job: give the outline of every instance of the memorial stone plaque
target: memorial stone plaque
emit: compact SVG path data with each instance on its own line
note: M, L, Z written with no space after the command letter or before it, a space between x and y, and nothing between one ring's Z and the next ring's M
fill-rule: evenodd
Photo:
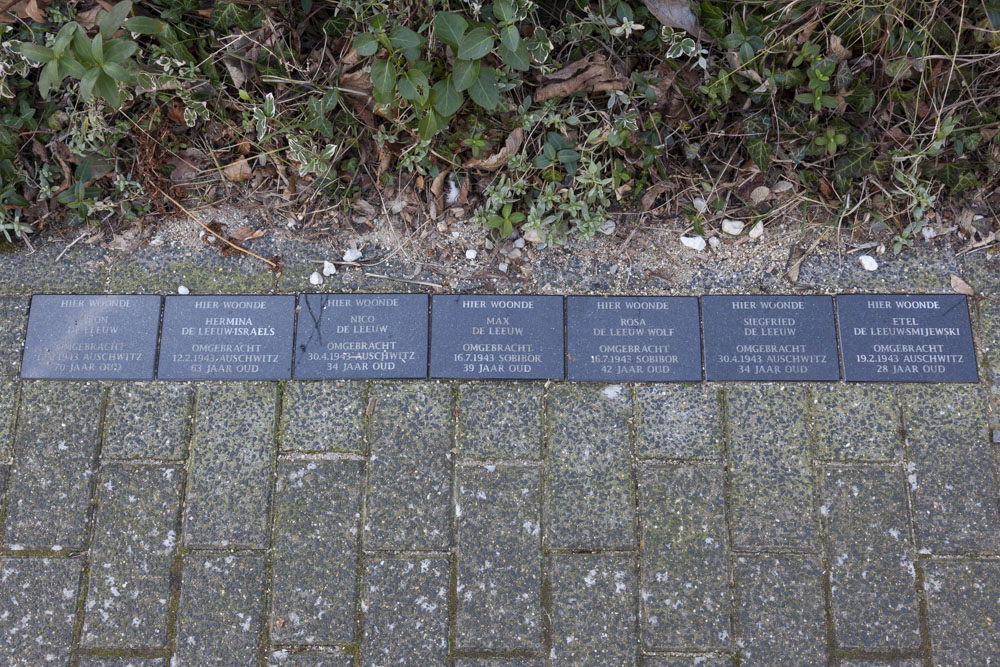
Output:
M698 301L696 297L618 297L572 296L567 298L567 376L570 380L593 381L671 381L696 382L702 380L702 360Z
M32 297L21 374L25 378L148 380L153 378L160 313L161 297L152 295L36 295Z
M978 374L966 296L954 294L947 295L837 295L838 317L845 381L908 382L978 382Z
M563 299L559 296L434 295L432 299L431 328L431 376L441 378L505 379L561 379L564 375Z
M706 374L707 380L740 381L839 381L840 373L832 300L830 296L702 296L702 311Z
M427 373L428 298L425 294L308 294L300 297L297 321L294 375L296 379L425 378Z
M289 379L291 373L295 296L167 296L165 305L157 377L161 379L259 380Z

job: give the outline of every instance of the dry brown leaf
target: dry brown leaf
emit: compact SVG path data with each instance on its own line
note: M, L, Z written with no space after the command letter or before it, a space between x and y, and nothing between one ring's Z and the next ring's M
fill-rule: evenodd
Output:
M252 173L252 168L246 158L242 158L227 166L223 170L223 174L227 180L237 183L242 182L249 178Z
M44 10L39 5L38 0L29 0L26 5L25 12L30 18L40 23L44 23L46 18Z
M509 134L503 147L497 152L487 157L473 158L467 161L463 165L464 168L473 168L485 171L495 171L501 167L519 150L524 138L524 130L519 127Z
M9 7L4 12L0 13L0 23L13 23L17 18L22 19L31 19L40 23L44 23L46 19L44 9L50 4L50 0L22 0ZM0 0L2 6L6 6L7 3Z
M643 0L643 3L647 8L663 25L684 30L699 38L703 36L703 32L697 18L691 9L689 0Z
M558 97L564 97L579 92L587 93L626 89L627 79L620 76L611 67L601 54L592 54L571 64L547 77L548 83L537 90L534 99L539 102Z
M647 189L641 200L641 209L644 211L650 211L655 203L657 198L669 188L671 184L669 181L661 181Z
M170 178L175 183L182 183L193 180L199 176L204 166L208 164L208 157L204 152L197 148L189 147L171 155L166 164L174 165L174 169L170 171Z
M252 230L245 227L241 227L232 231L230 235L230 240L234 240L244 242L262 237L267 233L266 230Z
M373 88L369 74L363 68L342 74L339 81L340 92L355 111L362 122L370 127L375 128Z
M432 197L432 202L438 211L444 210L445 206L444 195L446 178L450 172L449 170L442 170L434 179L431 185L430 190Z
M836 35L831 35L830 40L830 54L834 56L839 61L849 60L852 56L851 50L843 46L842 39Z
M970 297L975 296L975 291L968 283L958 276L953 273L950 277L951 287L956 293L965 295Z
M184 114L185 110L185 106L182 100L178 97L173 97L167 105L167 117L173 122L179 124L185 124L185 119Z

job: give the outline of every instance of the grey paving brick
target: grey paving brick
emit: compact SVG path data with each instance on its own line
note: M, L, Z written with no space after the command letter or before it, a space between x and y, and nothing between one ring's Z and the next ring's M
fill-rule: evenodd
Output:
M33 667L46 664L67 664L70 657L82 563L79 559L5 558L0 560L0 661L6 667Z
M829 538L833 613L838 643L841 647L868 649L893 649L918 648L920 644L918 610L912 549L910 545L903 473L898 467L857 466L849 468L827 468L823 478L823 504L821 508Z
M549 397L550 435L548 471L545 491L548 521L548 541L555 548L600 549L632 546L635 542L633 523L634 496L631 476L628 426L631 409L627 388L622 385L589 385L559 384L552 389Z
M720 412L719 389L710 385L653 384L636 387L637 439L638 456L645 458L693 459L719 459L722 454L722 425Z
M838 664L842 667L922 667L925 663L921 660L904 660L841 660Z
M98 450L101 407L105 391L98 383L31 382L22 384L22 403L14 446L13 464L8 482L5 543L30 548L49 548L78 549L87 546L87 513L91 492L90 487Z
M267 512L274 454L275 386L270 383L201 385L197 392L197 419L192 440L191 464L185 513L185 543L188 547L203 545L260 547L266 544Z
M465 466L459 467L457 509L457 647L502 650L539 648L541 640L541 549L540 526L540 469L520 466Z
M974 307L974 320L978 335L978 340L981 357L980 377L992 382L993 386L1000 387L1000 301L994 300L985 300Z
M82 656L78 663L78 667L167 667L167 660L163 658L110 657Z
M649 648L698 649L728 648L730 640L730 601L728 567L727 530L725 521L724 476L721 469L686 466L668 467L652 466L644 470L640 478L640 510L642 537L642 553L640 567L643 644Z
M704 655L694 655L692 656L647 656L643 663L644 667L731 667L733 663L732 659L728 656Z
M316 382L293 382L286 383L282 399L283 405L280 429L280 448L286 451L325 451L358 452L364 451L363 424L365 407L363 403L363 383L354 381Z
M97 246L86 246L81 242L67 249L69 241L34 243L34 252L0 253L0 276L4 276L0 288L0 293L28 295L37 293L76 294L104 293L108 274L105 251ZM57 264L56 258L62 255Z
M232 665L256 665L262 627L265 561L262 555L252 554L209 555L190 553L184 557L180 598L178 613L175 661L178 666L196 666L209 664Z
M997 506L998 488L986 408L985 391L979 386L936 385L931 387L906 387L902 391L909 457L908 480L910 485L918 548L938 553L981 551L1000 552L1000 513Z
M962 560L940 561L932 560L925 563L925 589L928 601L932 651L937 665L1000 665L1000 561L968 561Z
M356 461L318 461L314 462L281 462L278 473L275 526L272 607L272 640L285 643L347 643L354 639L355 596L360 516L360 496L362 464Z
M269 667L353 667L355 660L353 656L340 653L294 653L286 651L275 651L271 655L268 663Z
M730 424L730 449L732 532L735 546L742 548L786 547L807 548L815 546L816 524L813 514L814 495L810 453L805 426L807 390L800 386L758 384L754 385L733 385L728 390L728 417Z
M542 667L543 663L542 659L526 658L462 658L455 661L455 667Z
M758 556L747 555L738 558L735 565L738 621L736 643L741 655L741 665L826 665L826 624L823 596L823 570L818 558L806 555Z
M451 566L449 560L438 558L381 558L372 555L366 562L363 590L364 633L361 652L363 665L411 664L416 665L444 664L448 654L448 590Z
M461 457L491 459L539 459L541 454L541 439L542 399L545 386L541 383L508 383L485 382L460 384L458 388L458 446Z
M799 286L830 291L858 291L880 293L901 291L910 293L950 291L950 275L957 272L957 263L952 250L948 248L915 245L899 255L879 255L879 270L875 272L865 271L856 256L844 254L834 247L825 247L809 255L802 263L799 276Z
M575 554L552 556L551 571L552 646L550 655L551 665L595 666L635 664L637 651L635 595L635 564L633 556L626 554Z
M28 309L28 298L16 296L0 296L0 377L18 375L26 326Z
M115 383L110 390L105 420L105 440L102 449L102 457L108 459L154 459L177 460L185 457L193 405L194 387L183 383Z
M452 398L449 384L436 382L378 383L371 388L376 401L371 429L371 455L369 467L366 546L370 548L431 549L448 547L450 543L451 450L453 446Z
M17 381L8 381L0 379L0 462L10 462L11 446L16 420L19 388Z
M179 286L184 285L193 294L258 294L272 291L276 282L275 274L260 260L241 254L235 254L224 258L217 249L194 239L198 232L192 231L193 245L182 244L153 246L138 249L118 257L111 266L108 282L112 293L152 293L169 294L176 293ZM251 242L249 246L252 251L264 257L275 255L273 233ZM215 215L211 212L201 212L200 216L206 221L217 220L227 225L230 232L234 227L247 226L245 222L229 220L225 214Z
M163 648L167 641L167 618L171 584L171 567L177 541L176 529L180 510L181 471L174 467L148 467L109 465L104 467L99 482L94 542L91 551L91 560L82 643L89 647L116 648Z
M840 461L879 460L899 459L903 453L900 416L895 389L885 385L829 383L812 385L812 401L809 413L808 429L815 442L820 456Z

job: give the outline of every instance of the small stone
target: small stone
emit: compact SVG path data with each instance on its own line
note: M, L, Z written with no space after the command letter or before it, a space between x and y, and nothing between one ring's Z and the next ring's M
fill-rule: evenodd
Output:
M756 188L751 192L750 197L751 202L755 205L759 204L766 200L771 195L771 190L767 186L761 185Z
M538 244L543 242L542 238L539 234L537 230L532 229L528 229L523 232L523 237L525 240L534 244Z
M349 248L345 253L343 257L343 261L348 262L354 262L358 260L362 257L362 252L354 248Z
M513 242L514 247L520 249L525 247L525 242L524 238L518 238Z
M1000 429L995 429L994 431L993 429L992 439L994 444L1000 444Z
M613 220L607 220L597 231L605 235L610 235L615 232L616 225Z
M771 192L776 193L782 193L790 190L794 187L792 183L786 180L782 180L777 183L772 189L771 187Z
M475 260L478 254L476 250L472 249L470 249L466 251L465 255L468 260Z
M495 246L494 246L493 242L488 239L485 242L484 246L486 250L493 250Z
M924 226L926 227L921 228L921 234L924 239L928 241L936 237L937 234L934 228L929 226Z
M724 219L722 223L722 229L724 233L735 236L740 234L744 227L744 223L740 221L729 219Z
M543 242L543 243L538 244L537 247L538 250L542 250L546 248L548 244Z
M692 201L692 205L698 213L705 213L708 207L707 203L705 199L701 197L695 197Z
M879 266L877 261L869 255L859 255L859 260L863 268L867 271L873 272L877 270Z
M714 236L709 238L709 245L713 248L718 248L721 244L721 240L717 237Z
M513 249L508 253L507 257L512 260L518 259L522 256L522 252L518 249Z
M747 235L752 239L759 239L763 234L764 230L763 221L758 221L750 230Z
M177 289L178 294L181 295L187 295L191 292L190 291L187 287L183 285L179 285Z
M506 273L508 270L509 266L506 262L503 262L499 263L498 268L501 272Z
M323 276L329 276L333 275L337 273L337 269L335 264L329 261L324 261L323 266L322 272Z
M609 273L612 275L616 275L619 269L619 265L617 264L613 264L609 269Z
M323 282L323 278L319 272L313 272L310 276L309 280L311 285L321 285Z
M454 231L450 233L453 238L458 238L460 234L459 233L458 231Z
M700 236L689 237L687 236L681 236L680 239L681 243L685 246L699 252L704 250L706 246L706 242L704 238Z

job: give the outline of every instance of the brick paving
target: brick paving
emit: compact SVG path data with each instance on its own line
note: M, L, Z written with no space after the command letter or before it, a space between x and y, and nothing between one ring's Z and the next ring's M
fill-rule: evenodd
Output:
M869 666L1000 665L1000 448L989 440L1000 419L995 308L975 314L982 369L979 385L720 384L675 385L404 381L210 383L18 381L18 352L10 337L23 335L27 299L0 296L0 665L114 666L249 665L274 666L449 665L454 667L812 665ZM22 277L33 285L60 286L39 272ZM124 266L112 278L130 285Z

